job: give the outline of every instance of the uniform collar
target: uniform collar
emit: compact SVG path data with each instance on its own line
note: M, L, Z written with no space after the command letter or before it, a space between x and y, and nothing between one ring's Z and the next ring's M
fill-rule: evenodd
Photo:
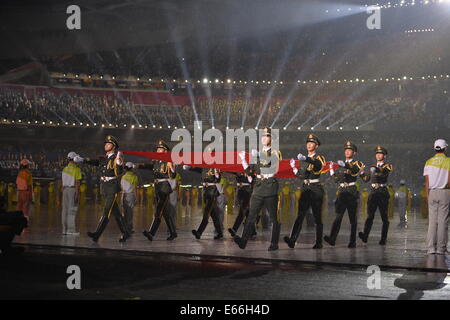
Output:
M308 157L313 157L317 154L316 153L315 151L314 153L310 155L308 153Z
M353 159L348 159L350 160L345 160L345 162L349 162L348 163L353 161Z
M114 153L109 153L111 154L106 154L106 157L109 159L113 157L114 155Z
M263 148L263 152L266 152L270 150L271 148L271 146L264 146Z

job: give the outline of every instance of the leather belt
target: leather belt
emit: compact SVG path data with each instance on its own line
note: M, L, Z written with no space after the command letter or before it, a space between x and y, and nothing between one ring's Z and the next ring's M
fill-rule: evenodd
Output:
M304 182L304 184L308 184L307 185L315 183L319 183L321 181L318 179L305 179Z
M256 179L265 180L271 178L275 177L274 176L273 174L262 174L255 176L258 178Z
M203 186L207 187L212 186L216 186L216 187L221 184L217 183L211 183L205 182L204 181Z
M63 186L63 188L75 188L75 186Z
M237 183L238 188L239 187L244 186L249 186L252 184L248 183Z
M107 177L103 176L99 178L101 179L100 180L103 182L107 182L118 178L116 177Z
M381 187L385 187L388 185L384 184L375 183L371 184L372 188L377 189Z
M169 182L169 179L155 179L154 181L157 183L165 182Z
M349 182L351 183L343 182L345 183L340 183L339 186L344 188L347 187L356 185L356 183L354 182Z

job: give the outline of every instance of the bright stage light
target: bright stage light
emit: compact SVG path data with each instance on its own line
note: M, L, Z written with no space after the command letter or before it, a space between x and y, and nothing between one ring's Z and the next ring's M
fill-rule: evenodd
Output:
M207 84L208 83L208 79L206 78L204 78L203 81L204 84Z

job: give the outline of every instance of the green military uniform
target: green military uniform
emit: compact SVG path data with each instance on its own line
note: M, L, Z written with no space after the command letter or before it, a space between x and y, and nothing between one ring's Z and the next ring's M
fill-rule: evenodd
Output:
M151 241L152 241L161 223L161 217L163 217L170 233L167 240L172 240L177 237L176 228L173 215L172 214L173 208L171 208L170 195L173 191L172 187L169 181L175 178L176 174L174 165L170 162L159 161L155 160L150 163L138 166L137 168L153 170L154 180L155 178L156 206L156 210L152 224L149 230L142 233ZM158 144L157 148L162 148L169 152L169 147L164 141L160 140Z
M349 217L351 229L350 241L348 247L352 248L356 247L357 219L357 213L359 194L356 183L357 179L364 167L364 164L360 161L352 159L350 160L346 160L343 167L338 168L337 172L332 174L334 181L339 184L337 195L335 202L335 208L336 216L331 229L330 236L325 236L324 240L334 247L345 211L347 210ZM350 149L356 152L358 147L349 141L344 144L344 149Z
M83 163L99 167L101 187L101 192L105 199L105 207L96 230L94 233L88 232L88 236L92 238L96 243L108 224L111 214L113 214L122 234L119 242L125 242L130 236L129 230L127 230L124 219L120 211L118 203L118 197L121 190L120 183L120 178L124 170L124 163L123 159L120 159L120 164L117 163L116 159L119 146L117 141L114 137L109 135L105 138L105 143L112 143L115 147L114 152L111 153L97 159L84 159Z
M323 227L322 216L322 207L324 196L324 190L322 185L319 180L323 169L326 163L325 158L321 155L315 154L311 156L307 156L305 161L307 164L303 170L298 170L296 175L304 180L301 191L301 195L298 207L298 215L294 223L290 236L283 238L289 247L294 248L302 227L303 221L308 212L309 208L311 207L316 226L316 242L313 248L318 249L322 248ZM307 136L307 142L313 142L320 146L320 141L316 135L312 134Z
M223 227L221 221L221 209L217 202L218 198L221 194L218 188L221 188L220 181L221 183L222 174L220 170L211 168L211 169L194 168L190 168L189 170L200 173L202 173L202 178L204 189L203 198L204 202L203 215L202 221L197 230L192 230L192 234L194 235L196 239L200 239L202 234L206 228L209 220L210 215L212 219L216 233L214 239L223 239Z
M254 232L256 219L261 209L266 208L272 220L272 236L269 251L278 249L278 244L280 232L280 224L278 214L278 205L279 199L278 195L279 189L279 184L278 179L274 177L278 169L279 162L282 158L280 151L274 150L269 146L258 153L256 164L252 166L248 166L244 171L249 175L255 175L253 190L250 200L249 214L241 237L237 236L233 240L238 244L241 249L245 248L248 240ZM264 135L271 136L271 128L264 128Z
M382 228L380 245L385 245L389 228L388 209L390 195L387 189L387 182L389 174L393 169L391 164L390 164L384 163L376 164L371 166L371 171L368 175L364 174L362 177L365 182L371 180L372 184L371 185L372 188L368 198L368 216L365 223L364 231L359 233L359 236L365 244L366 243L371 230L376 210L379 209L382 221ZM387 156L387 150L381 146L377 146L374 153L381 153Z

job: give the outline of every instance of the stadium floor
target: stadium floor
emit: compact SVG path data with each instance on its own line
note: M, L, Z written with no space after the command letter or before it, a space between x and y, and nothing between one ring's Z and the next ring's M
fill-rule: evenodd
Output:
M223 240L213 240L213 226L210 222L201 240L194 239L190 230L197 227L201 219L201 208L179 207L177 218L178 238L173 241L166 241L167 230L163 221L154 241L149 241L140 233L149 226L152 220L152 215L146 213L154 211L143 204L135 209L134 223L135 233L126 243L122 244L118 241L120 234L113 218L98 243L93 243L85 232L94 230L102 209L100 205L88 204L80 208L78 219L79 236L65 236L61 234L60 213L58 206L36 206L30 216L30 228L14 240L15 244L40 247L82 248L99 251L119 250L140 255L175 255L204 260L231 260L256 263L283 264L302 264L306 263L328 265L366 267L374 264L382 268L399 268L411 270L434 271L450 271L450 261L447 256L426 255L425 240L427 229L427 220L420 217L414 212L410 215L407 229L397 227L398 221L397 214L392 217L387 246L383 247L378 244L381 227L381 221L378 213L367 245L358 240L357 248L348 250L349 231L348 218L344 218L336 246L332 247L324 243L323 250L313 250L315 232L313 227L304 227L295 249L288 248L281 238L289 233L295 215L293 210L281 216L282 226L279 251L266 251L269 245L270 231L263 231L259 225L257 237L249 242L245 250L239 249L227 231ZM332 207L324 217L324 233L328 234L333 220ZM225 229L234 222L235 215L225 215ZM364 218L359 216L359 229L363 226Z

